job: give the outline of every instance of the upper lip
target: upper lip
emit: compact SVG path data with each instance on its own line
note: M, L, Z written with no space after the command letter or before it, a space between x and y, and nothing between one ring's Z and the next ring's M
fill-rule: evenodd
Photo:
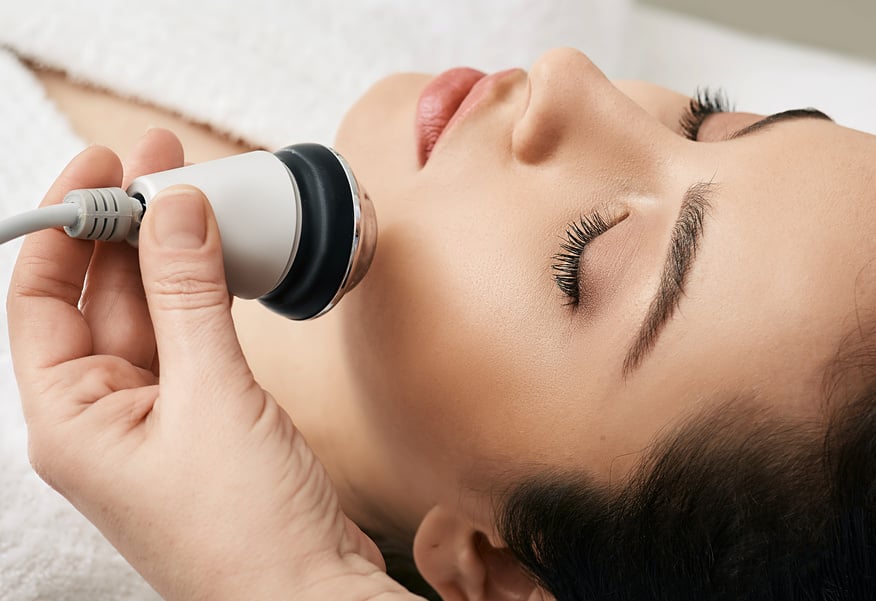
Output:
M434 146L453 116L476 83L487 75L483 72L463 67L448 70L433 78L422 91L418 100L416 112L416 131L419 163L422 167L428 159Z
M482 72L467 68L456 68L444 72L433 79L423 90L418 100L416 118L416 130L419 165L423 167L428 160L434 147L443 134L470 113L489 92L495 82L512 70L502 71L488 76Z

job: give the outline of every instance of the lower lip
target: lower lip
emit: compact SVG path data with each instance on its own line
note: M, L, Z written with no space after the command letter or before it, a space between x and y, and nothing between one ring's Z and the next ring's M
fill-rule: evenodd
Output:
M447 71L439 75L428 84L421 94L418 102L416 120L416 132L419 163L421 167L425 165L438 141L451 129L473 111L479 102L489 95L490 91L501 78L518 69L510 69L486 76L482 73L471 69L460 68Z

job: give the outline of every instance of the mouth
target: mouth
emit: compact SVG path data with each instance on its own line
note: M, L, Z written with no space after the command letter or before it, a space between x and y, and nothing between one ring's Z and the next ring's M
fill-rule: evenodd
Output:
M439 139L468 115L480 101L487 96L494 83L503 76L517 70L513 69L487 75L479 70L463 67L448 70L438 75L423 89L417 104L415 130L417 141L418 160L421 168L427 163Z

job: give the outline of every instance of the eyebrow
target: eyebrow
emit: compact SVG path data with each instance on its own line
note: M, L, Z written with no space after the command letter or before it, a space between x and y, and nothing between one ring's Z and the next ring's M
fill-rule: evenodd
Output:
M758 121L731 134L726 140L730 140L742 138L755 132L763 130L777 123L793 120L807 118L825 120L833 122L833 119L821 111L813 108L803 108L788 110L770 115Z
M675 311L684 292L684 283L692 267L701 240L706 213L711 206L709 197L714 187L713 182L700 182L693 185L685 192L678 217L673 227L670 244L657 292L651 302L642 326L627 354L623 366L623 377L628 377L639 365L654 345L663 327Z
M650 304L643 322L625 358L623 365L623 379L627 378L642 362L654 346L665 325L674 314L685 291L685 282L693 266L702 237L705 219L710 208L716 185L712 181L697 183L688 188L683 197L678 217L673 227L669 247L657 291ZM768 116L730 135L727 140L738 139L766 129L777 123L804 118L810 118L834 121L818 109L807 108L785 111Z

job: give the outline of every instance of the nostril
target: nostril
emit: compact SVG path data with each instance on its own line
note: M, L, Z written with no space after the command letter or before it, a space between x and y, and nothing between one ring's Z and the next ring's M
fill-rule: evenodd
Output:
M515 124L511 133L511 150L513 158L523 164L534 165L548 160L561 145L568 128L575 126L567 113L564 100L556 95L552 89L531 78L528 82L528 86L525 110Z
M529 96L527 109L515 125L512 135L512 152L515 159L524 164L537 164L549 159L570 140L577 140L596 151L602 142L610 140L618 125L617 92L606 77L585 54L570 48L558 48L546 52L534 64L529 74Z

